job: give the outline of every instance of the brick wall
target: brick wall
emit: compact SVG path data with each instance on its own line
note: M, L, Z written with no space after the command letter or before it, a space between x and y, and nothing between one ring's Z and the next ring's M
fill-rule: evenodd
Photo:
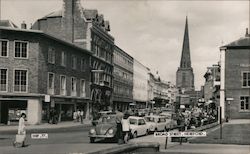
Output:
M38 58L39 44L37 39L34 35L30 33L26 33L25 35L21 32L12 32L2 31L1 34L0 38L9 40L9 50L8 57L0 57L0 68L7 68L8 70L8 91L9 93L13 93L14 81L14 69L23 69L28 70L28 93L37 93L38 91L38 83L37 85L38 79ZM26 59L15 58L14 55L15 48L14 45L14 41L27 41L28 43L28 58Z
M250 96L250 88L242 88L242 71L250 71L250 66L249 68L250 60L250 50L248 49L232 49L226 51L225 64L225 88L226 98L233 98L234 100L230 102L230 106L226 100L226 110L225 108L226 115L230 114L229 116L232 118L249 118L250 116L250 112L244 111L240 111L240 96ZM248 66L249 67L243 66L241 65L244 64Z

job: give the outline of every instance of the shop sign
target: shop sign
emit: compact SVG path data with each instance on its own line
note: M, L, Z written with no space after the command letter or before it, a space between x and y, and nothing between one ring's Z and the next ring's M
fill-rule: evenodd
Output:
M50 95L45 95L45 102L50 102Z

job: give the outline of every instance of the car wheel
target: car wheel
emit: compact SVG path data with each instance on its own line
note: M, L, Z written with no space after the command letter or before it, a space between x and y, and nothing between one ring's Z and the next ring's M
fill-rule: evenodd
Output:
M94 137L90 137L90 143L94 143L95 142L95 138Z
M137 138L137 132L134 132L133 137L133 138Z

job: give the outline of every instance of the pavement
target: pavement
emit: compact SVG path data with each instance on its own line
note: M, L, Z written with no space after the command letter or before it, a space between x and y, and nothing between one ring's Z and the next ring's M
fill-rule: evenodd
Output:
M81 127L83 126L90 127L92 124L88 121L86 119L82 125L80 122L75 122L71 121L67 122L61 122L57 124L41 123L43 124L33 125L26 125L26 129L27 131L32 130L40 130L57 129L66 128L77 127ZM0 133L10 132L17 131L18 129L18 125L2 125L4 126L0 126Z

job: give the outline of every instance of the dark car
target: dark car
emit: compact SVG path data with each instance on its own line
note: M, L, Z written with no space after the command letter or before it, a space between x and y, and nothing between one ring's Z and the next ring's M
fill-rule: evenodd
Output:
M103 139L110 138L108 139L115 138L116 138L116 134L117 130L116 125L116 115L107 115L102 117L100 122L94 127L89 130L89 134L90 142L93 143L95 142L95 139L99 138Z

